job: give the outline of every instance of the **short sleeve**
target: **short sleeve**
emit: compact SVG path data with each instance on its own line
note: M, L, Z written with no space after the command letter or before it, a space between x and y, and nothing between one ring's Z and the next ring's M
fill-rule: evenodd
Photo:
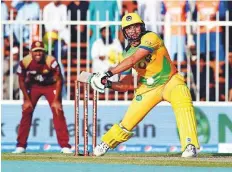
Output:
M132 69L128 69L128 70L121 72L121 75L131 75L132 73Z
M132 73L132 69L131 68L127 70L120 73L122 75L131 75ZM123 61L126 55L126 51L124 50L122 54L122 58L120 58L120 63Z
M59 68L59 65L56 59L54 58L56 57L50 56L46 56L46 65L52 70L56 70L54 69Z
M17 69L17 75L20 76L25 77L26 73L26 70L23 65L22 61L20 61L20 62Z
M156 34L152 32L148 32L150 33L146 33L143 37L142 35L141 41L141 45L140 43L139 48L145 49L149 51L151 53L155 50L157 50L163 43L162 39Z
M51 67L52 69L56 69L58 67L58 63L55 59L52 63L51 61Z
M61 75L61 71L59 63L55 60L54 59L51 63L51 67L50 65L51 70L55 72L56 74Z

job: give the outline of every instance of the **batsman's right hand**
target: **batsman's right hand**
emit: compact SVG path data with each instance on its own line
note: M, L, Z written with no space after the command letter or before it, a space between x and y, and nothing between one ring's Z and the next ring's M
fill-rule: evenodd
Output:
M97 91L101 93L104 93L105 89L105 87L103 83L101 81L103 75L104 77L104 73L100 73L100 72L98 73L94 73L90 79L90 81L89 81L92 88Z
M33 111L34 108L30 100L24 100L24 102L22 106L22 110L24 111L31 108Z

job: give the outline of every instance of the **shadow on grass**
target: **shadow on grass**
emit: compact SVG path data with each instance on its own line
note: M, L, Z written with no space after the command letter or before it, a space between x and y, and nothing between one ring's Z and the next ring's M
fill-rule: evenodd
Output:
M219 157L224 157L222 156L226 157L231 156L232 158L232 153L213 153L215 154L211 154L211 156L217 157L221 156Z

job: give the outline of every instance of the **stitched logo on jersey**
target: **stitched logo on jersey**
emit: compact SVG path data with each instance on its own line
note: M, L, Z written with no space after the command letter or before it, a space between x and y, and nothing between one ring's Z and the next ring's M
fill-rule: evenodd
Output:
M33 74L33 75L37 73L36 71L29 71L26 73L32 74Z
M37 81L42 82L44 81L44 77L41 75L37 75L33 78Z
M155 45L153 43L149 41L145 41L145 45L149 47L153 47Z
M148 62L150 62L152 58L150 57L152 57L150 53L149 55L145 57L146 62L150 63Z
M137 67L141 69L146 69L147 65L147 63L151 62L152 58L152 56L150 53L148 56L141 60L135 65L139 66ZM123 57L126 58L134 54L138 49L138 47L132 47L126 52L125 50L123 53Z
M45 74L49 72L47 69L44 69L43 72L43 74Z
M146 85L147 85L148 88L151 88L156 86L161 85L168 81L170 72L171 72L171 68L170 64L165 56L163 59L163 69L158 73L156 75L152 76L153 82L154 83L149 83L151 82L147 83L147 81L148 79L141 77L140 82L141 82Z
M142 99L142 95L137 95L136 98L137 101L141 101Z
M147 63L150 63L152 58L151 59L151 54L149 54L149 55L145 57L145 58L140 61L139 60L137 67L138 65L138 68L142 69L146 69L147 65Z

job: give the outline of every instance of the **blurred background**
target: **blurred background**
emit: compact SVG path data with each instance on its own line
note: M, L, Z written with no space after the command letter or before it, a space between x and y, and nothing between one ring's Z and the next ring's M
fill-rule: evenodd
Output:
M2 143L15 143L17 127L21 114L22 94L19 90L16 72L19 61L28 54L32 41L39 40L44 42L48 54L54 56L58 61L61 67L64 80L62 95L64 102L64 107L70 129L70 135L73 140L73 117L74 82L81 71L95 72L106 70L118 64L122 57L122 53L127 44L123 37L120 25L122 16L129 12L138 12L144 21L148 30L156 32L163 39L172 59L181 73L185 78L195 104L198 122L198 132L202 143L209 146L208 150L218 152L219 143L227 144L232 142L232 87L232 2L221 0L208 1L186 0L94 0L61 1L17 0L7 1L1 0L1 81L1 90L2 126ZM162 106L158 106L157 110L150 112L158 115L151 115L147 118L138 131L138 138L128 145L142 144L141 150L146 151L179 151L178 138L176 132L175 121L170 106L166 104ZM128 92L122 93L107 90L105 94L99 94L99 118L100 136L107 128L109 121L113 123L119 121L133 97L137 79L135 71L134 84ZM32 143L42 142L43 151L49 147L46 143L56 143L53 133L52 123L42 123L38 131L36 120L30 136ZM47 110L51 113L42 98L35 113L36 118L41 122L48 121L51 116L43 115ZM119 108L114 112L104 106L115 108L116 103ZM146 143L162 145L156 149ZM38 136L41 131L48 132L47 136L42 135ZM117 151L128 151L124 146ZM10 146L6 144L5 150L12 150ZM165 133L169 135L164 138L160 137ZM232 147L230 143L228 150L232 151ZM81 88L81 100L83 97L83 92ZM90 99L92 99L92 91L90 91ZM115 115L109 116L109 111ZM122 115L116 115L119 110ZM150 124L151 119L156 124ZM118 80L117 75L114 79Z

